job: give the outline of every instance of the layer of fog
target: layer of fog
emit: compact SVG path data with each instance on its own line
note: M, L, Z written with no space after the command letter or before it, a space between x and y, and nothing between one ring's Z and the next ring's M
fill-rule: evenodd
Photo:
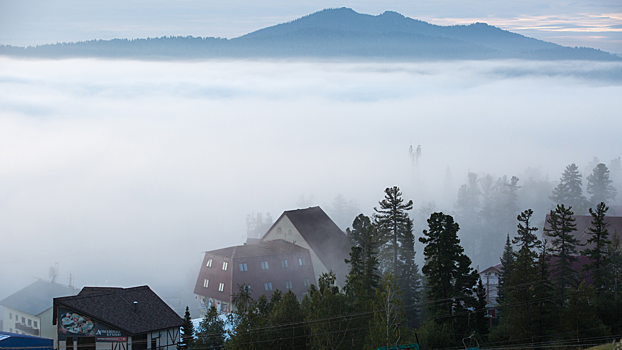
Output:
M0 58L0 299L27 285L34 277L47 278L49 266L59 262L62 283L72 271L76 285L150 285L163 289L192 289L203 251L245 242L247 214L269 211L273 218L298 205L303 194L307 204L328 208L337 194L355 202L362 213L372 214L386 187L396 185L418 204L433 200L441 210L452 212L458 186L466 182L467 171L522 177L527 167L539 170L541 178L558 179L565 166L575 161L582 169L595 155L607 163L621 153L622 63L550 62L354 63L254 62L156 62L84 60L31 61ZM416 172L407 153L411 144L423 147ZM451 172L451 192L445 188L447 167Z

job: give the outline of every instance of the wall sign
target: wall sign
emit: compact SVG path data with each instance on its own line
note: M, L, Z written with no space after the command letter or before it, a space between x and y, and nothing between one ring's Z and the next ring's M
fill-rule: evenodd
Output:
M97 337L97 341L120 341L127 342L127 337L118 330L106 326L89 317L68 309L60 308L58 310L58 332L59 340L64 340L68 337ZM125 339L123 340L116 340L118 339Z

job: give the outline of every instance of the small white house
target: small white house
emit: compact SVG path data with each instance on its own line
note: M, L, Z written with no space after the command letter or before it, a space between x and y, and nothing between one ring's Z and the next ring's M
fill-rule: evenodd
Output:
M0 331L51 339L55 339L56 329L53 325L52 318L53 311L52 307L54 298L64 296L72 296L76 294L75 289L61 284L48 282L39 280L31 284L0 301L3 307L1 327Z

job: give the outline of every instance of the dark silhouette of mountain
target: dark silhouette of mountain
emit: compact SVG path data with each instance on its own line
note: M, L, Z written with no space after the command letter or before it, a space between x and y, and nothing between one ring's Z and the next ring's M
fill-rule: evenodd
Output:
M293 21L265 28L234 39L179 37L168 37L130 40L124 39L101 40L73 43L52 44L26 48L0 45L0 54L15 56L44 57L93 57L163 59L228 58L330 58L404 60L457 59L488 59L511 58L546 60L599 60L603 61L622 60L619 56L591 48L570 48L524 36L482 23L468 25L440 26L405 17L399 13L388 11L376 16L361 14L347 8L321 10Z

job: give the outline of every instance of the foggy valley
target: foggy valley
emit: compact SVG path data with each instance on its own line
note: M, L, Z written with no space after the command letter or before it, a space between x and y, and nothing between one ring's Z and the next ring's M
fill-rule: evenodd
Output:
M434 200L437 210L453 214L459 185L467 183L467 173L516 176L526 191L530 178L555 184L568 164L577 163L586 178L594 156L607 164L620 155L620 122L622 63L502 61L431 63L345 63L278 61L151 62L86 59L56 60L25 60L1 58L0 96L2 167L0 224L4 235L0 267L0 298L38 278L46 279L49 267L59 262L63 283L71 272L77 285L136 285L144 283L164 287L193 284L202 252L245 242L247 214L262 212L277 217L285 210L319 205L329 213L337 194L356 204L357 213L372 214L386 187L398 186L415 202L414 219L420 205ZM537 223L543 222L549 193L521 194L520 209L534 208ZM422 146L418 169L414 169L408 154L409 145ZM492 263L473 255L474 264ZM421 245L417 243L417 261L422 262ZM503 246L490 246L498 257Z
M532 208L529 224L542 239L546 216L555 208L554 192L570 165L575 163L585 197L594 168L605 165L616 196L608 201L610 217L622 217L622 50L612 53L581 46L565 46L480 23L448 26L435 25L390 12L371 17L346 8L333 8L232 38L173 36L86 40L78 33L72 43L48 41L29 47L35 33L12 34L0 25L0 99L0 301L39 279L77 287L131 287L147 285L181 316L187 305L193 318L201 317L207 301L194 288L210 286L208 277L216 251L231 247L232 276L239 266L232 260L237 248L252 257L262 234L272 237L261 249L287 251L291 265L317 275L317 254L306 236L323 217L318 205L338 227L328 224L339 235L314 238L326 245L321 253L343 262L340 243L347 242L371 257L373 231L359 214L377 218L393 186L398 187L405 202L413 231L414 246L417 277L433 258L424 259L424 242L435 219L454 228L446 213L461 226L457 234L473 269L482 272L512 256L505 241L517 237L517 215ZM387 271L398 269L397 237L394 260L388 259L387 241L379 248L383 281L359 282L366 286L390 283ZM619 48L619 28L611 24L611 33L598 37L601 47ZM445 299L426 296L417 301L418 322L436 317L422 305ZM455 299L448 312L463 318L476 311ZM336 284L343 289L348 271L338 271ZM434 328L421 331L426 346L431 334L444 333ZM305 294L313 294L315 282L304 278ZM413 329L414 300L404 324ZM263 226L249 234L249 223L258 217ZM305 257L293 254L297 235ZM589 215L586 200L574 214ZM536 264L535 242L526 254ZM163 34L142 23L147 33ZM224 272L229 262L215 261ZM232 311L223 302L217 312ZM247 272L246 262L240 262L238 271ZM285 233L288 224L301 232ZM472 331L469 317L463 334ZM295 222L307 223L307 234ZM261 270L268 270L268 261L261 261ZM428 274L416 283L428 283ZM424 287L411 288L423 295ZM316 225L329 232L325 222ZM266 281L265 292L274 291ZM622 18L614 13L612 23Z

